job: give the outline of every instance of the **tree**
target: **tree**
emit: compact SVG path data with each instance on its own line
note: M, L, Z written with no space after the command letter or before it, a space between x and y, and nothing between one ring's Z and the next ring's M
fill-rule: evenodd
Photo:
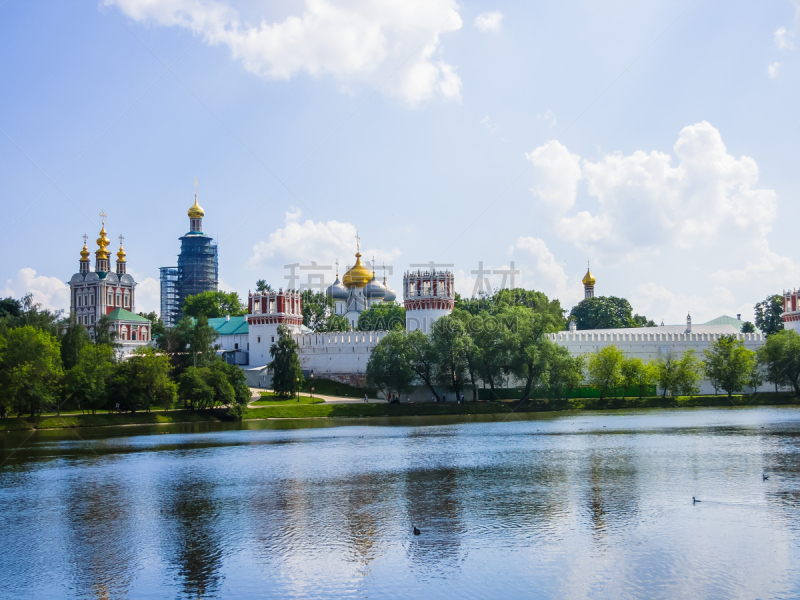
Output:
M563 397L567 401L571 392L582 384L584 377L584 356L571 356L568 350L564 347L556 346L550 360L549 381L550 390L559 393L559 397Z
M10 408L19 415L27 412L32 417L46 409L57 407L59 392L63 374L59 343L50 333L30 325L25 325L7 331L0 346L0 403L4 410Z
M744 333L756 333L756 329L752 322L748 322L750 321L745 321L742 325L741 332Z
M434 380L436 368L436 355L429 336L425 335L421 330L415 330L408 333L406 337L410 354L411 365L415 373L425 384L429 389L436 400L439 401L439 395L434 386Z
M104 314L99 317L94 326L94 342L98 345L105 345L110 347L113 349L117 349L121 347L121 345L117 340L117 331L114 329L112 321L108 315Z
M408 341L404 331L393 331L380 340L370 355L366 370L366 376L368 385L382 391L387 397L393 393L401 394L406 392L410 389L416 374L411 363L411 352L408 346Z
M668 390L673 396L682 395L693 395L697 393L702 371L702 364L695 354L694 350L686 350L679 359L672 351L659 357L653 366L653 378L662 391L662 397L666 397Z
M20 301L10 297L4 299L0 299L0 319L19 319L22 313L22 304Z
M216 357L214 343L219 335L217 331L208 324L208 318L202 315L193 321L185 318L180 321L181 331L185 333L186 345L192 360L192 365L196 367L210 364Z
M304 380L298 356L298 347L288 328L282 325L278 327L278 340L270 347L270 354L272 358L271 366L273 373L273 389L281 397L290 397L297 392L303 384Z
M177 386L171 378L172 366L167 356L155 352L151 347L138 348L128 359L121 362L117 367L113 385L114 397L118 399L122 409L134 412L138 410L144 410L149 411L154 406L160 406L167 410L173 405L177 396Z
M151 339L155 340L166 332L166 328L162 320L154 310L149 313L138 312L139 316L147 318L151 323Z
M475 368L478 376L484 383L488 383L493 397L498 397L494 388L502 384L504 370L509 368L511 363L511 350L513 343L512 335L507 325L511 320L504 318L505 312L500 312L494 315L484 310L474 316L470 316L467 322L467 330L471 337L475 352ZM470 314L463 310L461 314Z
M263 279L259 279L256 283L256 291L260 293L271 292L273 287Z
M633 315L630 303L625 298L599 296L585 299L575 306L570 313L569 318L576 321L577 329L584 330L616 328L623 328L649 326L656 326L653 322L643 316Z
M91 343L91 339L87 330L82 324L78 323L75 315L71 315L70 319L65 329L63 330L60 341L62 362L64 369L68 370L73 368L76 364L78 360L78 356L83 347Z
M367 310L360 313L358 320L357 327L359 331L380 331L395 330L393 331L405 330L406 325L405 314L405 307L394 303L385 304L379 303L374 305Z
M333 298L326 294L310 290L306 290L301 293L302 305L303 324L307 327L315 331L328 331L327 324L328 320L333 314L334 303Z
M800 334L792 330L783 330L767 337L765 345L758 349L758 360L763 367L766 379L777 386L787 386L792 387L796 396L800 396Z
M620 349L613 345L609 345L590 355L588 362L588 368L589 380L591 384L600 389L600 398L602 399L608 390L613 390L616 397L616 390L623 381L622 369L625 359L624 353Z
M435 380L441 385L455 392L457 399L465 386L468 366L466 353L469 340L466 330L462 322L452 315L448 315L437 319L433 325L430 337L431 345L436 357L434 372Z
M220 368L225 370L228 381L232 387L234 393L233 400L228 407L228 414L238 419L241 419L247 406L251 399L251 392L246 380L246 376L243 370L235 365L228 364L223 361L218 361Z
M564 315L566 311L562 308L558 299L551 300L542 292L518 288L497 290L492 294L484 294L477 298L466 299L455 293L455 307L475 315L483 311L493 314L501 313L513 307L526 307L538 313L545 313L551 317L556 331L566 328Z
M66 396L77 401L80 408L89 409L94 415L96 410L107 406L109 399L109 388L114 372L114 350L106 345L87 344L79 352L76 363L73 368L68 371L66 378Z
M184 301L182 309L184 315L193 317L220 318L227 315L234 316L240 316L246 314L248 308L242 304L237 292L209 291L187 297Z
M758 302L755 306L755 326L769 336L784 329L784 325L782 320L783 306L783 295L769 295L765 300Z
M635 357L624 357L622 362L620 371L621 377L621 384L623 388L623 399L628 389L636 389L640 398L646 393L647 389L651 382L651 372L647 365L640 359Z
M180 375L178 382L178 396L185 406L193 409L209 407L212 403L214 398L214 391L210 385L206 381L208 373L206 368L201 368L190 366Z
M725 390L730 398L733 392L742 391L752 376L756 357L756 353L746 348L743 342L734 335L723 335L711 343L708 349L704 350L704 370L706 378L717 388Z
M511 370L518 379L524 382L524 387L522 399L528 400L532 387L547 386L549 377L549 360L553 353L554 343L547 339L547 334L555 332L561 325L560 321L547 309L539 311L523 306L516 306L507 310L503 315L507 326L511 332Z

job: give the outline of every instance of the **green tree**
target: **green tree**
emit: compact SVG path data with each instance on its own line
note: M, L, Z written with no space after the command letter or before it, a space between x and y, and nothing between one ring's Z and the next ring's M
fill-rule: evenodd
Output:
M185 406L193 410L211 406L214 400L215 390L207 383L208 373L208 369L204 367L201 368L190 366L180 375L178 382L178 396Z
M662 390L662 397L666 397L668 390L673 396L684 395L693 395L697 393L702 374L702 363L696 356L694 350L686 350L679 359L674 353L670 352L659 357L653 365L653 379Z
M440 399L439 395L434 385L436 369L437 359L436 353L432 345L430 338L420 330L415 330L406 334L406 338L410 354L411 364L415 373L429 389L436 400Z
M227 315L234 316L240 316L246 314L247 308L240 300L237 292L209 291L187 297L184 301L182 309L184 315L197 318L201 316L208 318L221 318Z
M30 326L43 331L56 335L58 331L58 323L61 317L62 311L51 311L46 309L42 309L40 304L33 301L33 297L31 293L24 295L20 302L21 306L21 311L19 316L13 326Z
M621 384L623 388L623 399L628 389L636 389L640 398L646 393L651 381L651 369L641 359L634 357L624 357L620 370L621 376Z
M263 279L259 279L256 283L256 291L260 293L271 292L273 287Z
M708 349L704 350L704 374L714 387L725 390L730 398L734 392L743 391L753 373L753 368L756 361L756 354L745 347L744 343L734 335L723 335L711 343Z
M298 356L298 347L289 330L281 324L278 328L278 340L269 348L272 361L270 365L273 372L273 389L281 397L290 397L296 393L304 383L304 379Z
M220 368L225 370L228 381L232 387L234 395L233 400L228 406L228 414L238 419L241 419L247 406L251 399L251 392L246 380L246 376L243 370L235 365L228 364L223 361L218 361Z
M577 329L584 330L649 326L656 326L644 316L633 315L630 303L625 298L599 296L585 299L575 306L570 313L569 318L576 321Z
M511 352L514 342L508 323L512 322L510 318L506 318L506 311L491 314L485 310L472 317L467 321L467 328L470 335L475 352L476 371L478 376L484 383L489 385L493 397L498 398L495 387L502 385L504 371L511 367Z
M312 291L313 290L306 290L301 293L302 305L303 324L307 327L315 331L332 331L328 327L328 322L333 316L334 300L326 294Z
M549 382L549 361L553 353L554 343L547 338L547 334L555 332L561 327L561 323L552 312L546 308L539 311L523 306L516 306L506 310L503 316L510 331L512 344L510 352L511 358L511 370L517 379L524 382L524 387L522 399L526 400L530 397L531 389L535 387L547 386Z
M592 385L600 389L601 400L608 391L614 391L615 397L617 389L623 381L622 368L625 361L625 355L620 349L613 345L609 345L604 347L598 351L589 355L588 364L588 370L589 380Z
M121 348L121 345L117 339L118 337L116 329L114 327L113 322L108 315L101 315L96 322L94 326L94 342L98 345L105 345L115 349Z
M758 351L758 359L763 368L766 379L777 386L787 386L793 389L796 396L800 396L800 334L792 330L783 330L767 337L766 342Z
M367 310L360 313L358 320L357 327L359 331L385 331L389 330L396 331L405 330L406 323L405 318L405 307L394 303L384 304L380 303L374 305Z
M33 416L48 409L57 407L63 372L59 344L55 337L46 331L30 325L25 325L8 331L0 343L0 403L4 410L11 409L18 415L27 413Z
M219 335L217 331L209 325L207 316L201 315L195 319L184 317L178 324L178 329L182 337L184 346L188 352L188 357L192 360L185 364L197 367L206 366L216 359L216 355L214 343Z
M748 322L750 321L745 321L742 325L741 332L744 333L756 333L756 329L752 322Z
M138 312L139 316L147 318L151 323L151 339L155 340L166 332L166 328L162 320L154 310L149 313Z
M76 365L80 351L87 345L91 343L91 339L87 330L82 324L78 323L75 315L72 315L67 325L62 331L60 342L62 362L65 370L71 369Z
M581 385L584 379L584 365L585 361L583 356L571 356L569 352L566 348L560 346L556 346L551 357L549 368L549 384L550 390L566 400L569 398L570 393Z
M131 411L144 410L149 412L152 406L160 406L167 410L172 407L177 397L177 386L171 378L172 366L167 356L155 352L151 347L139 348L128 358L117 365L113 388L113 397L119 401L122 409Z
M409 391L416 375L412 365L411 355L405 331L393 331L380 340L370 355L366 369L367 384L383 392L387 397L394 393L401 394Z
M452 315L448 315L438 319L433 324L430 337L432 347L436 357L434 373L435 380L441 385L455 392L457 399L466 385L468 365L467 358L467 348L469 341L469 337L462 322Z
M556 331L564 329L566 325L564 315L566 311L562 308L558 299L551 300L542 292L518 288L497 290L492 294L484 294L477 298L466 299L457 294L455 296L455 307L477 316L482 310L494 315L515 307L524 307L532 310L537 313L550 315Z
M66 378L66 396L77 401L79 408L90 410L94 415L97 409L107 407L109 400L109 387L114 374L114 350L106 345L87 344L79 352L76 363L68 372Z
M758 302L755 306L755 326L769 336L784 329L782 317L783 309L783 295L776 294L768 296L765 300Z
M10 297L0 300L0 319L19 319L22 313L22 304L20 301Z

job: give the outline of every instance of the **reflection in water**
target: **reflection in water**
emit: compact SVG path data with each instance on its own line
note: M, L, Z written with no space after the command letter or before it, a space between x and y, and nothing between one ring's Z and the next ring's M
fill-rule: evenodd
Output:
M214 485L203 478L191 474L176 480L163 481L158 495L162 501L161 509L163 534L162 539L168 559L180 578L185 597L192 598L204 598L214 596L217 591L220 580L220 569L223 556L217 509L214 497Z
M409 596L429 598L472 597L608 598L625 597L800 597L800 443L800 410L755 409L597 414L526 421L457 423L450 419L403 420L395 427L348 426L276 429L274 422L241 427L147 429L170 435L141 435L129 429L86 432L86 442L64 434L35 434L0 470L0 598L232 597L307 598ZM20 442L6 437L0 445L7 454ZM693 494L705 502L692 506ZM424 533L413 537L412 524Z

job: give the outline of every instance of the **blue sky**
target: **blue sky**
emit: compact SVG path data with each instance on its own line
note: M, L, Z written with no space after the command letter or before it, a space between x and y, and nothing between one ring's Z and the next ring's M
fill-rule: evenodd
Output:
M205 230L219 239L221 287L245 295L259 277L284 286L288 263L352 263L357 228L365 255L392 266L391 285L397 290L407 265L434 260L454 264L460 292L471 295L479 261L494 271L515 262L521 286L542 290L570 307L583 296L580 282L590 258L599 294L628 297L636 311L660 322L682 322L688 310L698 323L726 313L752 319L752 305L769 294L798 285L796 165L800 156L797 13L794 2L660 2L456 3L451 0L391 2L235 2L197 0L28 3L9 0L0 7L0 195L5 215L1 230L0 294L18 296L30 290L45 306L67 308L66 280L76 271L83 232L96 239L101 209L106 211L109 236L124 234L130 269L139 281L137 309L158 309L158 267L175 264L197 176Z

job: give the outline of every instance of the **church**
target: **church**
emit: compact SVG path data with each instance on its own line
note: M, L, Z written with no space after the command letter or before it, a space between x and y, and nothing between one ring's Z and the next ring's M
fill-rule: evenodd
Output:
M93 340L96 326L101 317L107 316L110 327L114 331L124 353L128 353L134 349L148 344L151 339L150 332L151 324L149 320L135 313L135 291L136 283L126 269L126 253L122 244L123 236L119 235L120 243L114 272L110 268L111 251L107 248L111 243L105 228L105 220L107 216L104 212L100 213L102 225L97 241L98 248L95 252L95 268L91 270L90 253L87 247L88 236L84 235L84 246L80 253L79 270L70 278L70 315L75 318L76 322L86 327Z

